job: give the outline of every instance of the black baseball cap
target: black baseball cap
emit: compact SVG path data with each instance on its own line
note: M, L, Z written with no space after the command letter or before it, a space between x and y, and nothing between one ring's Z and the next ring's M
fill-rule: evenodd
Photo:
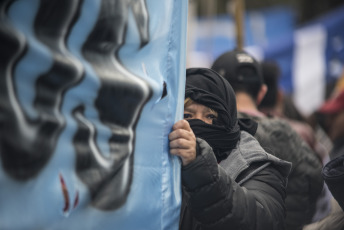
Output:
M222 76L228 80L232 84L238 83L249 84L258 84L262 85L264 83L263 79L260 65L254 57L246 52L237 50L232 50L221 55L216 59L211 68L217 72Z

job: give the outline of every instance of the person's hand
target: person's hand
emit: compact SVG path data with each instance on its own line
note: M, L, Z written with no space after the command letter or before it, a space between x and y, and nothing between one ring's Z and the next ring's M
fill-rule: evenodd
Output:
M169 134L170 148L170 153L172 154L180 157L184 166L185 166L191 162L196 159L196 138L189 124L186 120L180 120L174 124L172 128L172 132Z

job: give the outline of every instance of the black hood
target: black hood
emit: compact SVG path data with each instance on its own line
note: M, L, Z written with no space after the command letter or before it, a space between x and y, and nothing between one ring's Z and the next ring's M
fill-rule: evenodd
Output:
M218 114L218 118L214 124L210 125L203 122L196 122L192 119L189 123L196 136L206 140L213 149L218 161L220 161L227 157L229 153L236 145L240 138L240 130L244 130L247 131L253 135L256 131L258 125L254 121L246 119L244 120L238 120L237 116L236 99L234 91L229 83L215 71L205 68L192 68L186 70L186 81L185 98L190 98L194 101L215 110Z

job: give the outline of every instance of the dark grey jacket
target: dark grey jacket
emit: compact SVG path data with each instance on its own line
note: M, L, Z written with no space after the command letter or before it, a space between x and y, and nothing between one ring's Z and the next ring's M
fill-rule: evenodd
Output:
M317 200L321 193L324 184L321 173L322 171L322 164L320 160L313 151L291 127L286 121L278 118L258 117L250 116L239 112L239 117L248 117L258 122L258 128L256 133L254 136L259 142L262 147L269 153L278 157L279 158L292 163L292 169L288 178L287 195L285 200L286 214L286 230L297 230L302 229L304 225L310 223L315 212Z
M219 230L242 229L246 230L255 229L267 230L271 229L278 230L284 229L284 224L285 210L284 206L285 190L288 175L291 167L290 163L283 161L265 152L251 135L242 131L240 140L237 145L236 149L232 151L227 159L218 164L211 148L206 142L198 138L198 154L196 160L192 162L182 169L183 196L180 224L180 229L190 230L195 229L208 229Z

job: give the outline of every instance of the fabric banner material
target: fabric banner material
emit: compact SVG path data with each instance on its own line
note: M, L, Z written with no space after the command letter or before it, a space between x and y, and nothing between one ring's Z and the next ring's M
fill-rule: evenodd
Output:
M179 212L181 200L180 181L180 161L168 154L168 135L174 122L182 118L185 80L185 55L187 8L188 2L183 0L5 0L0 2L0 202L0 229L27 229L74 229L92 230L122 229L129 230L152 229L178 229Z

